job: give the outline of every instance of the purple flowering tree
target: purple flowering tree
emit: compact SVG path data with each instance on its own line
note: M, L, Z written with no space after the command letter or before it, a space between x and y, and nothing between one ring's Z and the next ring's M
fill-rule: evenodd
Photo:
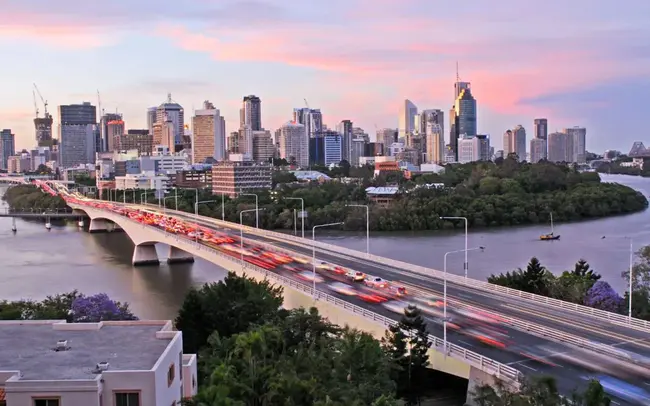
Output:
M619 312L623 303L623 299L607 282L599 280L588 290L585 296L585 305L602 310L613 312Z
M127 303L123 304L110 299L108 295L104 293L100 293L95 295L89 296L81 295L72 301L71 312L73 322L96 322L108 320L137 320L138 318L130 311Z

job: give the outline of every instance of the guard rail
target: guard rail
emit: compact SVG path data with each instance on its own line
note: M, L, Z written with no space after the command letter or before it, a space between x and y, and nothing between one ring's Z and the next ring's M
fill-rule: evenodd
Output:
M127 217L114 212L112 214L130 222L164 235L164 239L173 239L180 243L190 244L200 251L210 252L235 263L239 263L245 269L249 269L263 275L268 279L277 281L283 285L291 287L317 299L331 303L348 311L362 316L387 327L398 325L396 321L317 290L315 292L312 287L282 276L228 255L220 251L194 241L186 237L182 238L177 234L172 234L153 226L149 226L131 219ZM519 370L483 356L452 343L446 342L435 336L429 335L432 347L439 351L452 357L466 362L477 368L510 384L519 387L523 379L523 375ZM92 207L91 210L99 210Z

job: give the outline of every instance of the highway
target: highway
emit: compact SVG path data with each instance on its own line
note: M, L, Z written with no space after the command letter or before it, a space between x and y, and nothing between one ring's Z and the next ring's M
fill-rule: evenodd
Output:
M456 304L473 306L499 314L523 320L567 333L574 334L587 339L646 356L650 356L650 339L647 333L637 330L613 325L586 315L580 315L488 292L448 283L448 303L451 308ZM542 375L551 375L557 378L558 387L564 393L570 393L577 388L583 388L586 382L582 377L595 376L589 370L566 361L566 357L584 358L584 353L573 347L538 336L535 331L522 331L506 326L500 326L515 345L502 349L487 345L472 337L448 329L448 341L479 353L498 362L515 367L527 376ZM422 294L441 297L443 289L442 281L425 277L419 274L389 267L383 264L351 257L327 250L316 249L317 264L322 261L356 270L391 281L399 281L410 290L416 289ZM300 254L305 257L311 257L312 251L309 239L304 246L254 234L244 233L244 244L257 241ZM370 304L353 297L341 295L328 288L329 281L316 284L318 289L385 316L398 320L399 316L381 305ZM622 379L641 388L650 389L650 375L644 377L624 372ZM224 232L238 239L240 234L238 230L218 227L209 220L201 220L197 223L205 227ZM442 325L429 318L428 331L439 338L443 336ZM192 214L173 215L192 223L197 222ZM614 405L634 405L616 397ZM281 272L283 276L295 278L293 272ZM625 370L625 366L618 365L605 368L617 368Z

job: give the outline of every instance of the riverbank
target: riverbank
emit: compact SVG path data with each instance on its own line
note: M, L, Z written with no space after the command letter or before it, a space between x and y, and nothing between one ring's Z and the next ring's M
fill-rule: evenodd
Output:
M65 200L59 196L53 196L32 185L17 185L9 188L2 197L10 209L17 211L24 211L28 212L36 210L42 211L51 210L59 210L67 208Z

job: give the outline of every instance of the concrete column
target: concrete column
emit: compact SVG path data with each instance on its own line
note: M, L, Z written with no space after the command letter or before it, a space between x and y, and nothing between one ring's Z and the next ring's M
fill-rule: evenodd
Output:
M465 405L469 406L473 406L477 404L474 400L475 395L477 390L480 386L485 385L495 386L499 380L493 375L491 375L481 370L471 366L469 371L468 388L466 401ZM517 390L517 388L512 387L504 382L500 382L509 390Z
M134 247L134 251L132 259L132 266L160 265L160 262L156 251L155 244L148 245L137 245Z
M98 218L96 219L92 219L90 220L89 231L91 233L99 233L106 232L108 231L107 224L108 222L104 219Z
M167 263L169 264L188 263L194 263L194 257L190 254L185 251L170 245L169 247Z

